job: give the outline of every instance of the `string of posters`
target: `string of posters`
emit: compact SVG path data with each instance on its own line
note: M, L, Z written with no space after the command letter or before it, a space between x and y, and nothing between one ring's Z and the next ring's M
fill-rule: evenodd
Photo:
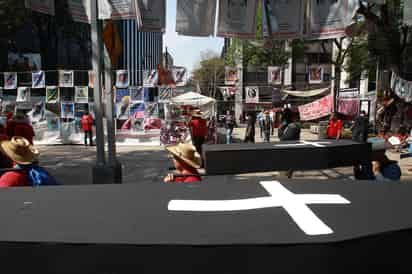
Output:
M263 35L282 40L287 39L327 39L345 36L345 28L352 23L353 18L359 6L359 0L338 0L330 1L308 0L304 1L300 0L244 0L240 1L226 0L177 0L176 11L176 32L181 35L205 37L215 35L215 20L217 16L217 36L226 37L256 38L257 9L262 7ZM127 20L135 18L141 31L151 31L164 32L166 24L166 0L98 0L98 13L99 19ZM91 5L91 0L67 0L69 12L74 21L86 23L90 23ZM55 0L25 0L26 7L34 11L51 15L55 15ZM405 1L404 8L404 21L407 25L412 22L412 10L410 1ZM368 1L383 5L383 1ZM307 4L309 4L308 12L304 12Z
M397 96L403 100L408 103L412 102L412 81L405 80L398 75L397 73L393 72L392 73L391 82L390 86Z

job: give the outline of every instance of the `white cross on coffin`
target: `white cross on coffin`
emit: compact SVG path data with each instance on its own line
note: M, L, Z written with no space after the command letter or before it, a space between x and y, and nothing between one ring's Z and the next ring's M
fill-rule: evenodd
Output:
M277 144L273 146L278 147L290 147L303 146L310 145L316 147L325 147L325 145L331 144L331 142L327 142L325 141L321 142L303 141L299 142L301 143L291 144Z
M275 207L283 207L302 231L308 235L321 235L332 234L333 230L326 225L323 221L319 219L307 205L310 204L350 204L350 201L339 195L319 194L294 194L277 181L260 182L260 184L270 193L269 197L252 198L250 199L210 201L202 200L173 200L168 203L168 211L208 212L240 211L247 210L252 210Z

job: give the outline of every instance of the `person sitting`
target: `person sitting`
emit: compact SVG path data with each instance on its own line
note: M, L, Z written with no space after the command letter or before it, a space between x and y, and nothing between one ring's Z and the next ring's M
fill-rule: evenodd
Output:
M282 116L282 123L280 127L278 129L278 136L281 142L282 141L288 141L299 140L301 131L299 126L293 121L292 116L292 111L288 108L287 108L283 111Z
M197 170L201 167L201 161L200 156L192 145L188 144L184 144L180 143L179 145L165 147L172 157L174 165L178 174L169 174L164 178L164 182L169 183L175 182L178 183L190 183L202 181Z
M374 160L372 164L373 164L373 170L375 177L376 181L399 181L401 177L402 173L400 168L397 162L389 159L386 155L384 151L378 154L378 155Z
M338 114L335 112L331 114L331 115L327 129L327 138L330 139L334 139L338 140L341 138L343 129L343 124L342 120L338 119Z

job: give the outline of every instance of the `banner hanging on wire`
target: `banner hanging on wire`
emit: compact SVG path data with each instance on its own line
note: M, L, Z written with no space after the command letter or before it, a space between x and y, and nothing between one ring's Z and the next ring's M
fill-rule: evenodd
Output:
M219 7L218 31L217 35L223 37L231 37L250 38L254 38L256 33L256 22L257 0L219 0Z
M73 21L85 23L90 23L91 21L91 1L89 0L68 0L67 2L70 13L73 20ZM100 5L100 0L99 3Z
M196 36L208 36L213 35L215 23L216 1L204 0L178 0L177 3L176 30L177 33L181 35Z
M98 4L99 12L99 19L126 20L136 20L136 0L99 0Z
M300 0L292 0L288 1L280 0L264 0L263 11L263 31L265 37L270 37L273 39L292 39L301 38L302 34L304 18L304 1Z
M143 31L164 32L166 27L166 0L134 0L139 30Z

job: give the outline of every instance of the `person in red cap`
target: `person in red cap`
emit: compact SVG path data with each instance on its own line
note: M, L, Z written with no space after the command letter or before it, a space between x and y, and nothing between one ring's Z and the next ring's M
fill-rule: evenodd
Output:
M84 133L84 143L86 147L87 145L87 140L89 137L89 145L92 146L93 144L93 140L92 142L93 137L92 130L93 121L93 117L89 113L88 111L85 111L81 119L81 123L82 129Z
M191 131L192 141L193 144L200 156L202 156L202 146L208 134L208 132L207 121L202 117L203 113L199 110L197 110L192 114L192 118L190 122L189 121L189 126Z

